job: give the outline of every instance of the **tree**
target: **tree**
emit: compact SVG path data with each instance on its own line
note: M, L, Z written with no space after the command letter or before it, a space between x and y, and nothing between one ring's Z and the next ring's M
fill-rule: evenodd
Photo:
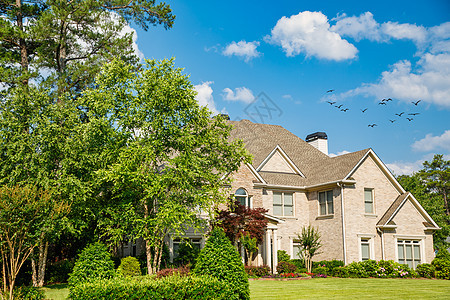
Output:
M439 194L443 198L445 211L446 215L450 216L449 198L450 192L450 161L443 160L443 154L436 154L431 162L425 161L423 164L423 169L419 173L420 177L424 180L427 186L431 193Z
M56 85L59 95L66 91L77 93L90 84L104 62L111 61L115 56L125 60L136 60L132 46L132 34L122 33L127 23L132 22L147 31L149 24L162 24L166 29L172 27L175 18L172 14L170 6L164 3L157 4L155 0L115 0L111 1L77 0L73 1L41 0L32 0L26 1L17 0L13 1L0 1L0 59L2 63L0 68L1 82L13 87L19 83L28 85L29 79L40 77L51 86Z
M61 202L57 203L52 198L49 191L39 191L35 186L18 186L10 187L4 186L0 188L0 250L2 259L3 291L6 295L9 291L9 299L13 299L13 291L15 284L16 277L24 263L31 254L33 249L38 245L41 234L46 231L48 227L53 225L53 221L67 213L69 208L67 204Z
M301 233L297 234L298 238L298 242L300 246L300 250L303 258L305 262L305 265L309 273L311 272L312 268L312 259L318 252L321 247L320 234L318 230L310 225L303 227Z
M119 237L118 230L124 235L130 234L136 238L143 238L146 244L147 266L149 274L155 273L159 268L165 235L181 236L189 225L195 228L204 228L205 222L197 216L202 212L211 212L212 208L227 200L222 189L231 180L223 175L237 170L241 164L249 161L249 156L241 141L227 141L232 127L221 117L211 118L211 112L205 107L200 107L195 99L195 92L187 76L182 74L182 70L174 67L173 59L159 62L147 60L146 64L136 72L131 72L131 66L117 60L106 66L96 82L96 87L85 91L84 95L80 98L90 109L86 116L92 121L106 122L127 138L121 149L117 162L98 173L103 185L113 187L110 199L119 211L130 210L128 222L129 226L114 227L114 234ZM107 227L106 234L113 228ZM132 228L132 232L127 232L127 228ZM110 224L118 224L114 221Z
M234 203L224 210L219 211L215 221L215 226L223 228L225 233L235 247L238 248L239 241L241 241L243 246L247 252L248 262L252 260L253 253L257 251L256 245L262 243L266 227L268 222L264 215L268 210L261 208L251 208L240 205L239 201L234 201Z

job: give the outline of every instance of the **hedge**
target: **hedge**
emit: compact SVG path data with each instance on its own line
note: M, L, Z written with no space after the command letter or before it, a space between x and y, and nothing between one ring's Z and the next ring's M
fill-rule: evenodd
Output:
M226 300L238 299L237 294L234 294L225 282L209 276L200 276L196 277L190 276L184 277L174 276L157 279L147 276L138 276L140 277L118 278L83 283L71 288L69 298L73 300L90 299L101 299L106 300L127 299L131 300L136 299L165 299L169 300L174 299L228 299Z

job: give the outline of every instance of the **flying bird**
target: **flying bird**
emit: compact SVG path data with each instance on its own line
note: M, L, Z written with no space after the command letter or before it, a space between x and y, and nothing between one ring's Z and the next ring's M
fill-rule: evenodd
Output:
M367 108L363 109L361 109L361 110L364 114L366 110L367 112Z
M414 115L418 115L421 113L410 113L407 115L416 116Z
M331 105L335 104L337 102L325 101Z
M414 119L412 118L405 118L409 121L412 121Z
M420 101L421 103L421 100L419 100L415 102L414 101L410 102L413 103L416 107L419 103Z
M385 100L387 101L385 102L392 101L392 100L393 99L389 98Z
M341 111L345 112L349 110L348 108L344 109L341 109Z
M334 89L331 89L326 92L326 93L330 93L334 91Z
M397 114L394 114L400 117L405 113L403 112L402 112L399 114L395 113Z
M368 127L372 127L372 129L375 125L376 126L378 125L374 123L375 124L369 124Z
M393 123L397 120L388 120L392 123Z
M337 107L339 109L344 105L340 105L338 106L334 106Z
M377 103L380 105L386 105L386 103L382 101L382 102Z

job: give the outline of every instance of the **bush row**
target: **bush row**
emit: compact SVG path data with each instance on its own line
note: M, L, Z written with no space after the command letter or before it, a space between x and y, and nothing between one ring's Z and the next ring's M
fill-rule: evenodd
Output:
M74 300L81 299L131 299L204 299L239 299L237 294L232 291L226 282L217 279L210 276L200 276L196 277L192 276L172 276L159 279L154 279L148 276L140 276L129 278L117 278L92 282L81 283L71 288L69 297Z

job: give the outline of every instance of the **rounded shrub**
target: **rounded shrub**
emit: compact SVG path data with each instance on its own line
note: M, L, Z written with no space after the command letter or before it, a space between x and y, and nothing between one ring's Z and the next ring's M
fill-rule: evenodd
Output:
M283 262L283 261L287 262L291 262L289 261L291 260L289 254L284 250L278 250L277 253L278 262Z
M113 277L115 272L114 267L114 263L106 246L100 243L94 243L84 248L74 266L73 272L70 274L68 282L70 287L72 287L78 284L88 282L94 281L98 279L108 279Z
M426 263L422 263L424 264L419 264L416 268L416 270L419 276L427 278L433 278L435 275L435 269L433 265Z
M295 272L297 268L296 265L293 264L289 262L285 261L280 261L282 262L279 262L276 268L278 273L280 274L283 273L291 273Z
M222 228L215 227L212 231L204 247L201 251L197 259L193 273L200 275L209 275L221 281L225 281L235 295L237 299L250 299L250 295L248 279L241 258L236 250L232 245L230 241L226 236Z
M118 273L123 276L125 277L140 276L141 274L140 264L137 258L129 256L121 259L121 263L119 267L118 268Z

